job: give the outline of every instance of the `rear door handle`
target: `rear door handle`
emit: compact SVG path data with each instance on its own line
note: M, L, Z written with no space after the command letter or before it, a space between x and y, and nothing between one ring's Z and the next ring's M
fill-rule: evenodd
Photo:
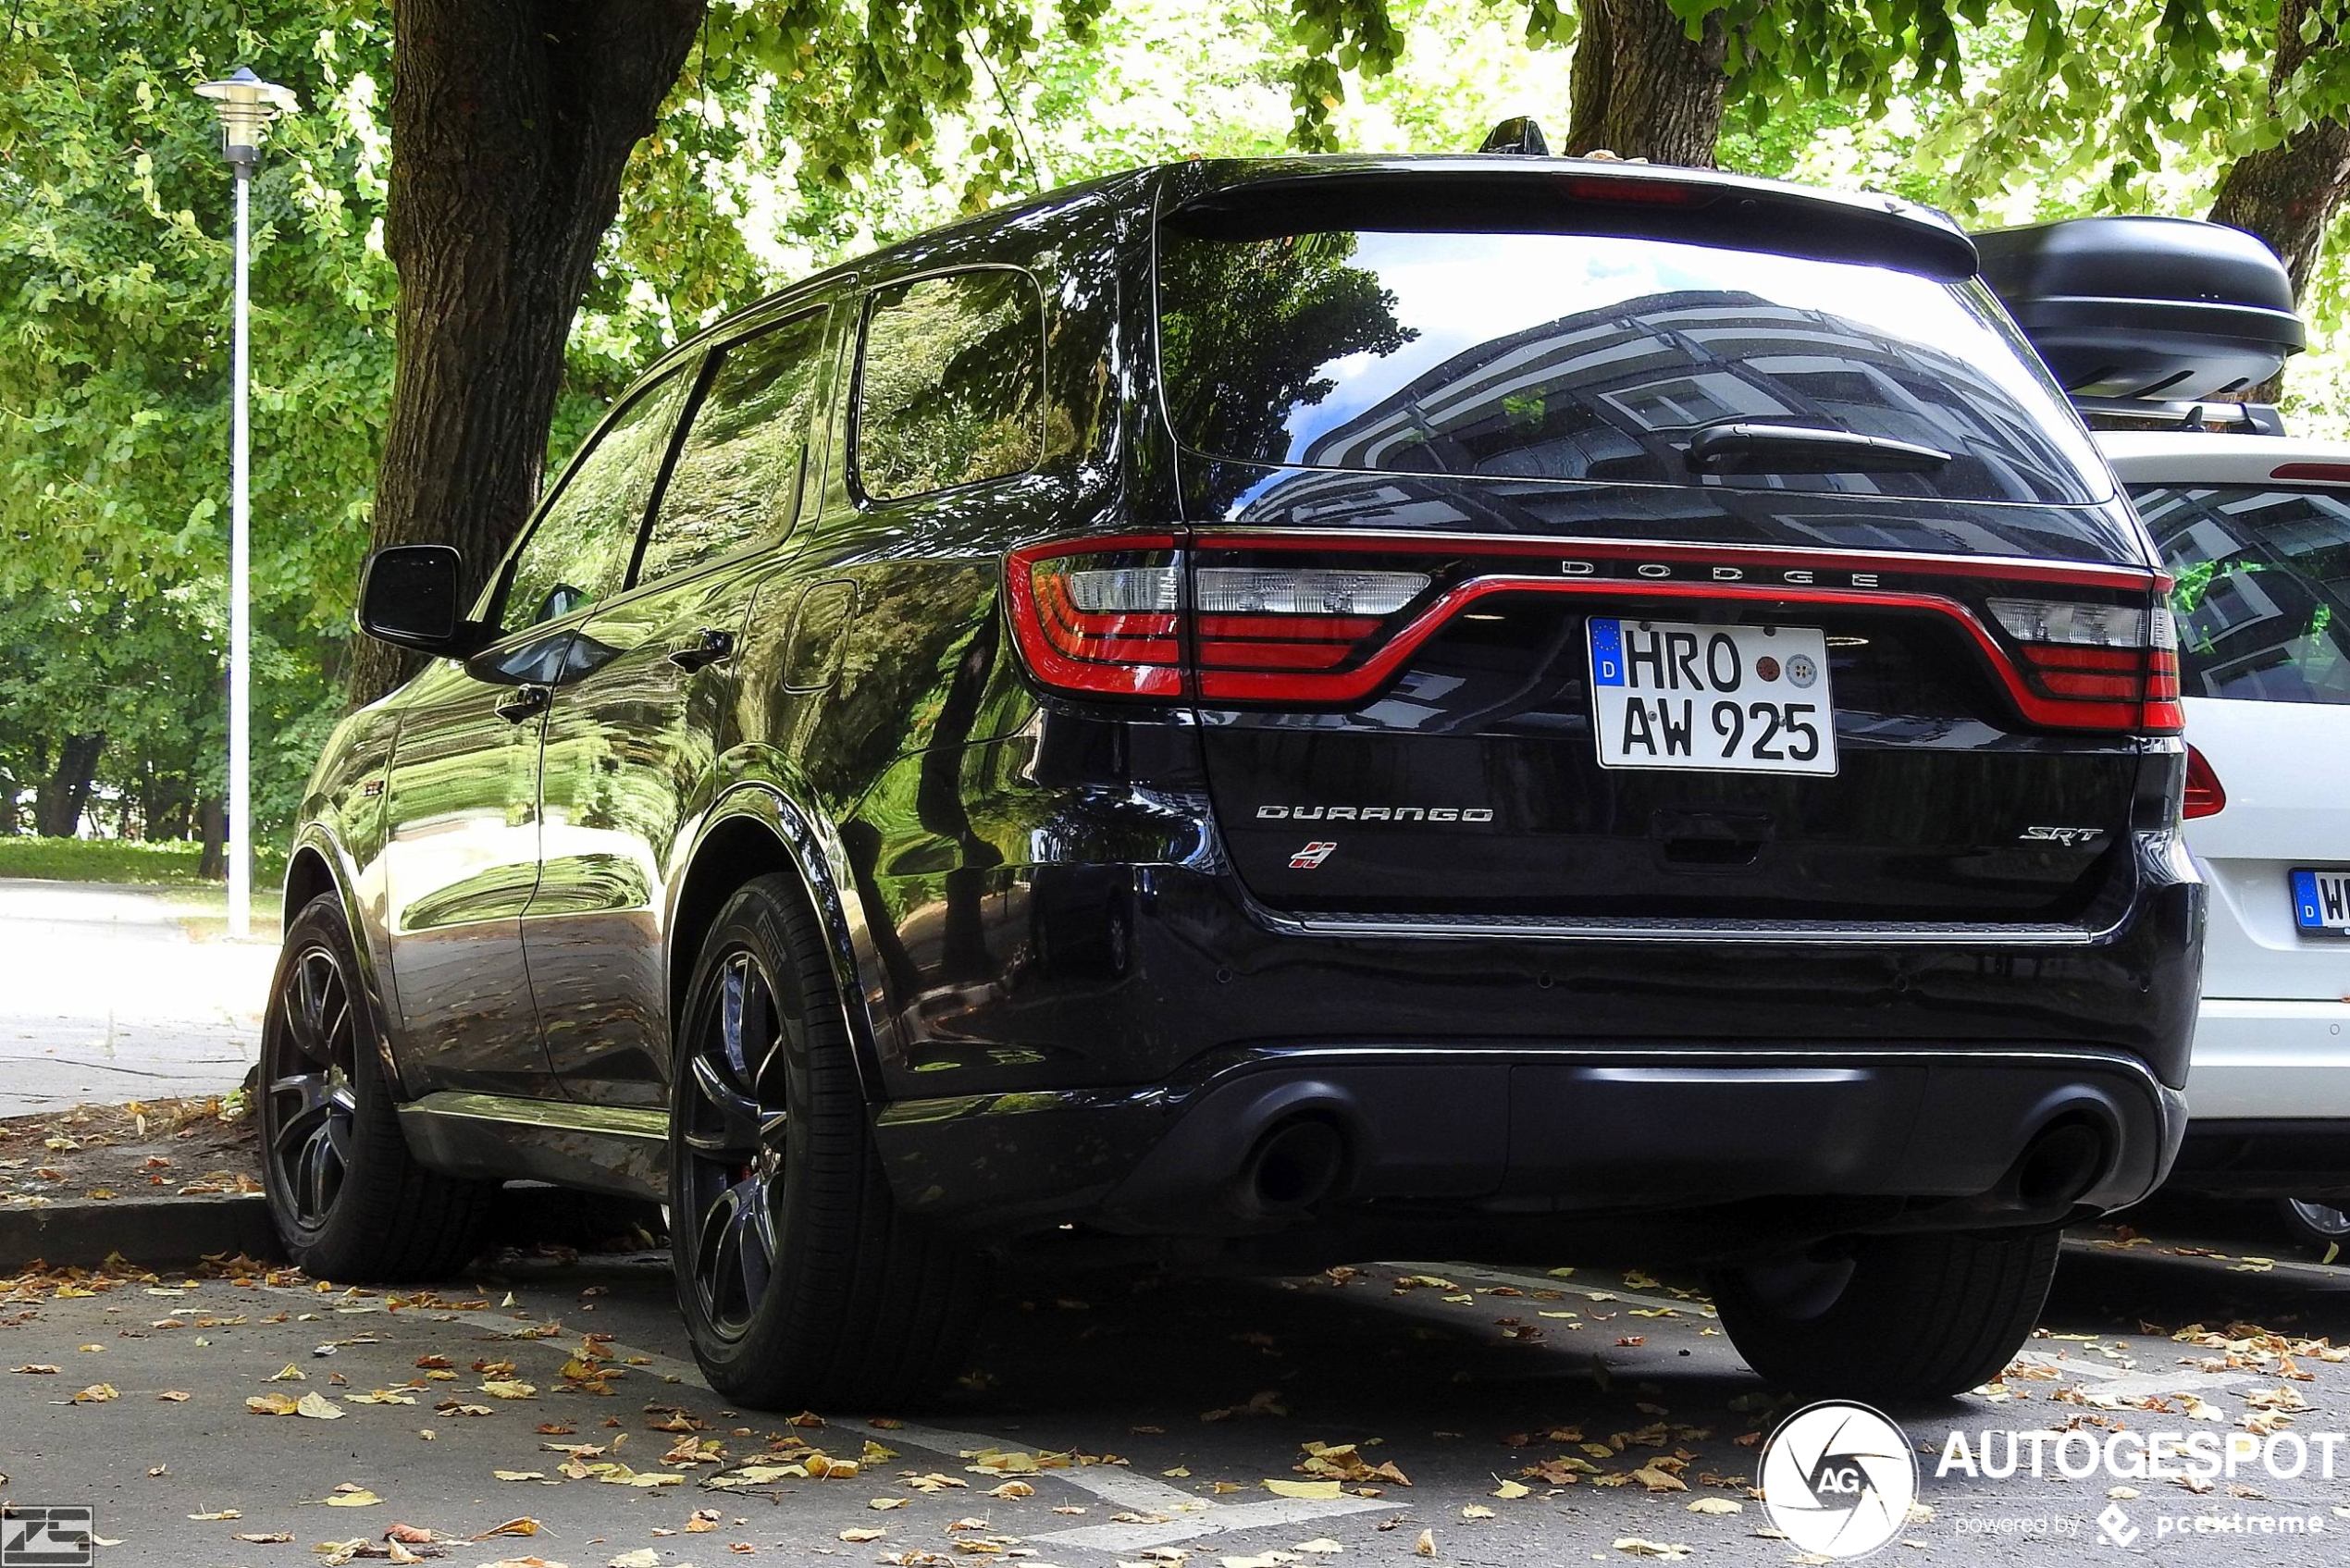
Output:
M729 659L735 651L736 642L733 634L718 628L706 628L701 631L698 641L672 651L668 656L672 663L686 671L697 671Z
M551 701L551 689L544 685L526 684L516 687L513 694L497 704L493 711L512 723L520 723L545 711Z

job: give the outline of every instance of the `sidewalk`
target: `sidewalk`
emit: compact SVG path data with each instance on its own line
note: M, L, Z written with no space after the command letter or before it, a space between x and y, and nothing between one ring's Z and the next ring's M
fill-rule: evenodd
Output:
M167 889L0 878L0 1117L36 1113L86 1102L221 1093L236 1088L255 1058L260 1016L276 955L275 931L244 943L192 939Z

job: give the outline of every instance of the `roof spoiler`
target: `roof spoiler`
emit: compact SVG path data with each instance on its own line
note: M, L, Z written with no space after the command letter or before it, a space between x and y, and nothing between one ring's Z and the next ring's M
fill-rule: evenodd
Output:
M1617 160L1550 157L1524 151L1540 128L1519 123L1517 151L1503 154L1247 160L1197 166L1203 188L1165 216L1179 230L1241 241L1317 231L1444 229L1457 232L1601 234L1674 241L1776 254L1888 266L1948 282L1975 277L1978 258L1973 240L1939 212L1892 198L1859 196L1706 170Z

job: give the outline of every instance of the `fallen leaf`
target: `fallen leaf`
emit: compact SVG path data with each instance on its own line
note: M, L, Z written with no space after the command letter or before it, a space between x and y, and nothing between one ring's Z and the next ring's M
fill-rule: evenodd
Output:
M884 1537L886 1533L884 1529L871 1527L852 1527L839 1531L837 1538L850 1544L863 1544Z
M266 1382L295 1381L306 1381L306 1376L296 1364L289 1364L278 1372L265 1379Z
M659 1568L661 1559L658 1551L649 1547L621 1553L610 1560L609 1568Z
M110 1401L119 1397L118 1390L111 1384L98 1383L88 1386L72 1395L72 1402L77 1404Z
M1496 1489L1491 1495L1502 1500L1515 1500L1530 1495L1531 1488L1517 1481L1497 1477L1498 1485Z
M283 1394L270 1393L247 1397L245 1402L246 1408L253 1413L275 1416L292 1415L297 1408L297 1401Z
M541 1481L547 1479L544 1472L536 1471L492 1469L493 1478L501 1482L518 1482Z
M1335 1499L1341 1495L1340 1484L1337 1480L1316 1481L1295 1481L1268 1479L1260 1483L1265 1489L1278 1496L1295 1499Z
M535 1535L539 1529L538 1522L534 1517L521 1516L493 1526L469 1538L474 1542L503 1536L526 1537Z
M1022 1499L1034 1496L1035 1488L1028 1483L1015 1479L1007 1481L988 1490L988 1495L1000 1499L1010 1500Z
M296 1403L295 1414L303 1417L324 1420L332 1420L343 1418L345 1412L323 1395L314 1390L304 1393Z
M1688 1555L1692 1549L1683 1544L1656 1542L1635 1537L1617 1537L1613 1543L1614 1549L1636 1556L1651 1557L1676 1560Z
M1690 1501L1686 1507L1688 1512L1706 1514L1735 1514L1742 1512L1743 1504L1738 1500L1725 1498L1701 1497Z
M526 1400L534 1397L538 1391L537 1386L522 1381L510 1379L493 1378L479 1384L480 1390L501 1400Z
M167 1389L156 1395L159 1401L172 1402L186 1402L192 1398L191 1394L185 1391L171 1389Z
M1464 1507L1461 1511L1462 1517L1466 1520L1477 1520L1490 1519L1497 1516L1496 1511L1483 1505L1472 1504Z
M384 1500L372 1491L364 1488L353 1487L349 1489L339 1488L323 1500L328 1506L341 1507L362 1507L378 1505Z
M1339 1554L1347 1549L1340 1543L1325 1537L1298 1544L1294 1549L1301 1552L1318 1554Z
M1431 1558L1437 1556L1437 1548L1432 1528L1423 1530L1416 1541L1414 1549L1415 1554L1421 1557Z
M217 1511L193 1513L187 1515L190 1520L200 1522L214 1522L237 1519L241 1517L241 1510L230 1508Z

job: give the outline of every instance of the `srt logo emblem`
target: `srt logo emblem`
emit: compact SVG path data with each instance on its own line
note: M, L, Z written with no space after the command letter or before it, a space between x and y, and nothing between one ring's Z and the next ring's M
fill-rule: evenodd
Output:
M1313 841L1305 846L1291 858L1289 864L1292 870L1310 870L1317 869L1336 850L1336 843L1329 841Z
M2019 835L2021 842L2050 843L2068 847L2086 845L2103 836L2104 830L2093 827L2072 827L2031 825Z

